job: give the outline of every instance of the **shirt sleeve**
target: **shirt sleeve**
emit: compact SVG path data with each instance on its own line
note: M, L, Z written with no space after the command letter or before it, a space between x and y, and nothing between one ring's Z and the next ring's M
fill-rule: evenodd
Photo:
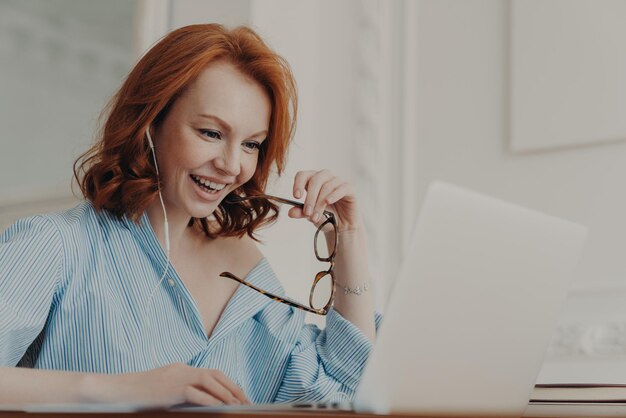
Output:
M19 220L0 235L0 366L15 366L44 327L59 283L63 264L63 246L58 230L49 219L43 216L36 216Z
M368 338L355 326L343 317L336 310L331 309L327 316L325 329L321 330L315 326L307 324L303 329L295 348L291 354L283 380L274 402L281 403L304 402L327 402L344 401L352 399L355 393L372 346ZM377 330L383 316L376 312L375 319Z

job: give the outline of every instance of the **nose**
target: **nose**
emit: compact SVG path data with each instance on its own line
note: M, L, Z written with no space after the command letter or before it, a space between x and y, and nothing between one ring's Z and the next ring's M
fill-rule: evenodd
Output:
M215 160L215 166L223 175L232 176L236 176L240 173L241 169L241 151L239 147L235 146L224 146L222 154L218 156Z

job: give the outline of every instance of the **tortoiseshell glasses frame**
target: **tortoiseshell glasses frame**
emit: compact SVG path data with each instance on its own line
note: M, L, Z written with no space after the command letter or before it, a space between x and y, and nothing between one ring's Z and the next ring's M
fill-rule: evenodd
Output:
M317 260L323 262L329 262L330 266L327 270L318 272L316 275L310 291L309 300L309 306L303 305L287 298L278 296L261 289L229 272L222 272L219 276L234 280L262 294L275 301L286 304L305 311L320 315L326 315L333 303L334 299L335 286L334 267L335 259L339 241L339 236L337 230L337 226L334 214L328 211L323 211L323 214L326 219L321 222L317 228L314 238L314 249ZM321 257L317 247L318 243L318 236L328 224L330 225L334 234L334 245L328 257ZM229 202L237 203L257 199L266 199L304 209L304 203L279 197L264 194L244 197L232 197L227 198ZM330 294L328 302L322 307L315 307L314 302L314 296L316 287L321 280L326 276L330 276Z

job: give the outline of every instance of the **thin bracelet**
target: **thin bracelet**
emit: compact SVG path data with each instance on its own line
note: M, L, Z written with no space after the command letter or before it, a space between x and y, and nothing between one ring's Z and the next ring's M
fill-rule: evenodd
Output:
M364 292L369 290L369 283L365 282L361 288L361 286L357 286L354 288L347 287L342 285L338 283L336 283L339 288L343 289L344 293L344 294L348 295L349 294L358 295L356 296L363 294Z

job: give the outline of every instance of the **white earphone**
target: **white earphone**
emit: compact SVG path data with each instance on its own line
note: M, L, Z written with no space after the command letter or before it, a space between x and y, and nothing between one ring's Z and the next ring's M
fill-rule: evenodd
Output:
M161 277L151 292L143 314L142 323L148 317L148 335L151 328L152 321L148 315L148 308L151 306L152 300L157 290L166 276L170 263L170 252L169 229L167 215L161 191L160 180L160 176L156 156L155 148L150 133L148 126L146 133L153 158L157 175L157 184L159 197L164 217L164 240L166 255L166 263ZM157 363L157 355L153 344L152 347L152 354L154 362Z
M149 128L146 129L146 134L152 153L156 171L157 175L157 183L159 196L161 205L163 210L164 218L164 238L166 250L168 261L169 261L170 246L169 237L169 228L166 210L165 207L161 191L160 182L160 176L156 156L155 148L150 133Z

